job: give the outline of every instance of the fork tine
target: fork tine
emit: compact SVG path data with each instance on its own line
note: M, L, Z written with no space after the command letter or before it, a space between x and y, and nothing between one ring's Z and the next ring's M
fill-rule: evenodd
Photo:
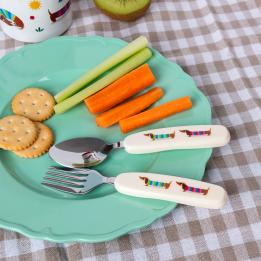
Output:
M60 170L69 171L71 170L71 168L60 166L59 167L53 166L49 166L48 169L54 170L52 169L56 170Z
M81 189L80 188L76 188L67 186L67 187L51 183L47 182L42 182L42 185L53 188L57 190L73 194L82 194L84 193L81 193Z
M54 166L49 166L48 169L51 170L55 170L65 172L70 172L74 171L81 172L85 172L89 170L85 169L87 170L83 169L76 169L67 167L59 166L60 167Z
M80 183L80 181L78 182L66 180L67 179L57 178L45 176L44 179L46 180L53 181L57 183L62 183L75 186L82 186L82 188L84 184L82 180Z
M90 169L77 169L62 167L49 167L48 169L53 172L61 173L72 174L84 176L86 176L90 174Z
M45 174L47 175L56 176L54 177L59 177L63 178L76 180L79 181L86 181L86 179L88 175L84 176L77 176L69 173L63 174L62 174L58 172L49 171Z

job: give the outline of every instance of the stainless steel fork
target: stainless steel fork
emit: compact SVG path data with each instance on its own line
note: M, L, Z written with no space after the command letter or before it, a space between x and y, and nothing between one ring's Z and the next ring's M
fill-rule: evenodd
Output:
M114 177L106 177L100 174L99 172L92 169L73 169L65 167L49 167L48 171L45 176L42 184L46 186L51 187L57 190L73 194L81 195L82 194L86 194L98 186L105 183L109 184L113 184L115 179Z
M227 193L222 187L215 185L195 180L172 176L158 174L137 172L125 173L120 174L116 177L106 177L102 175L97 171L92 169L73 169L61 167L50 167L44 178L42 184L48 187L61 191L77 195L81 195L86 194L101 184L112 184L118 192L135 197L160 199L193 206L209 208L215 209L223 207L227 199Z

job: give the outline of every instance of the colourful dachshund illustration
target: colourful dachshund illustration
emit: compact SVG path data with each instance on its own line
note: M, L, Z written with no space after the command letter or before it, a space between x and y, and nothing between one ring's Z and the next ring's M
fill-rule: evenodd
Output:
M154 181L150 180L146 177L140 177L141 180L144 180L145 186L152 186L162 188L169 189L170 185L171 185L172 181L168 182L169 183Z
M151 140L155 141L153 140L164 139L174 139L175 137L175 130L173 133L165 134L155 134L151 133L143 134L146 136L151 138Z
M1 20L5 23L10 26L15 26L19 28L19 29L23 29L24 28L24 24L22 20L15 15L8 11L4 9L0 9L0 20Z
M49 12L50 18L52 22L55 22L65 14L69 9L71 4L70 0L69 0L66 5L56 12L52 13L51 13L49 9Z
M178 185L182 187L183 192L187 191L199 193L204 194L202 195L207 195L209 190L209 187L208 189L204 189L192 187L189 186L184 183L180 182L176 182Z
M180 132L185 133L186 133L186 135L190 137L193 136L200 136L205 135L210 136L211 134L211 129L210 129L206 131L196 131L184 130L180 130Z

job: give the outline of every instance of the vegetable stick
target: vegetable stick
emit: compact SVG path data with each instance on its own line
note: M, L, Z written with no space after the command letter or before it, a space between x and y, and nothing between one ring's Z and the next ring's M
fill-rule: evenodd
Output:
M122 76L139 66L145 62L152 56L152 52L147 48L144 49L128 59L121 64L119 65L110 72L103 77L84 89L72 96L63 101L55 106L54 109L57 114L62 113L68 110L76 105L91 95L99 91L113 82Z
M78 79L71 84L62 91L55 95L55 99L58 103L62 101L71 96L81 89L93 80L116 65L122 62L136 53L148 46L148 41L145 36L140 36L135 40L127 45L117 52L89 71L87 72Z
M95 114L104 112L127 99L128 98L136 94L141 91L155 82L155 78L148 64L144 64L120 78L102 90L90 97L85 99L85 103L90 112Z
M118 106L111 109L96 117L96 121L97 125L101 127L106 128L116 123L125 118L129 117L138 113L142 111L154 103L162 97L164 93L162 89L158 87L156 87L141 95L129 101L119 105Z
M122 132L125 133L129 132L133 130L144 126L160 120L174 114L191 108L192 107L192 103L190 99L190 97L186 96L163 104L154 108L150 109L138 114L128 118L119 121L120 127Z

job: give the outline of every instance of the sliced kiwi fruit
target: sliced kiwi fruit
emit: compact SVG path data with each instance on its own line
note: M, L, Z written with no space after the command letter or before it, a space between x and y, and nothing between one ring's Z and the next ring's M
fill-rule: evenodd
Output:
M151 3L151 0L94 0L96 6L104 13L112 18L124 21L132 21L137 19L145 14Z

